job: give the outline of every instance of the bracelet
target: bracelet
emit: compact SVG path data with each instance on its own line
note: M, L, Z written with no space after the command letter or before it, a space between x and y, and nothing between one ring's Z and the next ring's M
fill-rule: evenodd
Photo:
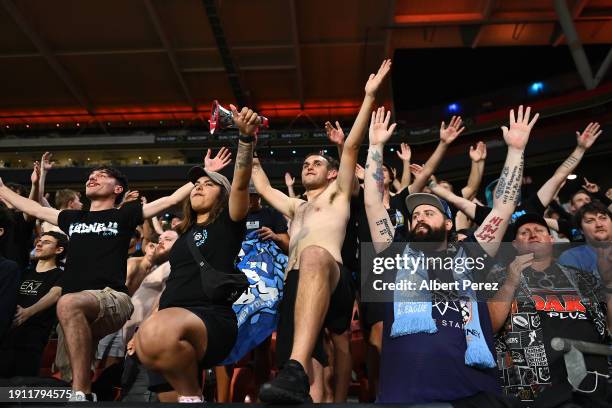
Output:
M254 142L255 138L254 136L250 135L245 135L239 134L239 138L238 136L239 141L246 143L250 143Z

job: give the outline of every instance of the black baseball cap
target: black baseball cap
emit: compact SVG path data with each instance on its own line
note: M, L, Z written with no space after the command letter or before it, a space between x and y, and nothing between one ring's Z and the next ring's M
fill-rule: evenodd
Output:
M526 224L533 223L541 225L545 227L550 234L550 230L543 216L533 213L527 213L517 218L513 225L513 234L515 238L520 227Z

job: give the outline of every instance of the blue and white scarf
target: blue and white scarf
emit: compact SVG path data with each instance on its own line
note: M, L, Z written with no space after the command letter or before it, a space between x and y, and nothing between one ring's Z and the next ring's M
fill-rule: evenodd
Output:
M405 282L413 282L414 290L395 290L394 295L394 319L391 329L391 337L397 337L409 334L420 333L434 333L438 331L435 321L432 317L432 296L430 292L420 290L423 281L429 281L428 271L424 269L422 263L418 263L416 270L410 271L406 269L397 270L396 283ZM459 291L467 348L465 354L465 365L481 368L494 368L496 364L487 344L480 324L478 306L475 294L471 288L463 290L460 283ZM415 260L424 256L422 252L414 250L408 244L404 251L403 255ZM456 282L460 282L464 279L469 279L471 275L471 270L460 274L453 271L453 277ZM454 258L465 256L465 251L460 247Z

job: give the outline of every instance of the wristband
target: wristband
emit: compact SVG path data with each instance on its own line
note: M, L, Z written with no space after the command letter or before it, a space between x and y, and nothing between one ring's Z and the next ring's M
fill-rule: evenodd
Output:
M239 141L246 143L252 143L255 141L255 137L251 135L247 135L239 134Z

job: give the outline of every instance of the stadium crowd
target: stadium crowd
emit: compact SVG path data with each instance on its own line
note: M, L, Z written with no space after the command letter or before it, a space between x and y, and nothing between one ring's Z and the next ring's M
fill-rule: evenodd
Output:
M563 352L550 347L555 336L608 346L611 319L607 312L612 281L612 188L584 179L584 185L564 204L557 198L567 179L603 132L595 121L576 133L576 147L542 186L533 187L523 169L528 168L524 152L539 115L526 106L512 110L500 136L508 148L503 168L495 183L481 187L488 146L482 141L469 149L471 164L467 185L460 188L434 176L449 147L465 130L460 116L441 123L439 143L423 166L411 162L411 148L403 142L397 155L404 165L400 175L384 161L385 145L395 129L390 112L376 105L376 95L392 66L386 59L365 83L363 103L347 137L339 123L325 123L328 139L339 148L337 158L320 151L305 156L300 177L305 194L294 194L295 177L286 173L287 192L273 188L255 151L260 116L251 109L231 106L234 125L240 132L235 158L227 147L190 170L183 185L168 196L150 202L128 187L127 178L113 167L93 168L85 182L86 209L80 192L67 189L55 191L53 205L45 197L45 178L54 165L48 152L33 166L31 190L0 178L0 378L39 377L50 339L57 339L52 373L73 388L72 401L93 401L107 398L128 401L202 402L205 396L218 402L243 401L272 403L345 402L355 381L368 391L360 400L408 404L447 403L457 407L559 406L570 401L582 406L608 406L608 356L585 353L586 374L576 380L565 364ZM373 274L366 245L375 256L446 258L484 258L487 281L496 283L497 290L485 298L471 289L397 290L385 299L374 299L370 290ZM416 272L394 267L383 275L389 282L429 280L450 283L463 279L455 267L418 267ZM118 371L120 393L104 397L96 383ZM359 148L368 143L367 160L363 167L357 162ZM208 394L204 386L206 377L215 376L216 390ZM179 205L183 211L161 220L158 216ZM219 172L235 161L231 181ZM355 372L356 352L367 369ZM245 385L236 379L246 370L252 374ZM363 334L359 344L354 340L357 331ZM476 199L484 191L486 203Z

